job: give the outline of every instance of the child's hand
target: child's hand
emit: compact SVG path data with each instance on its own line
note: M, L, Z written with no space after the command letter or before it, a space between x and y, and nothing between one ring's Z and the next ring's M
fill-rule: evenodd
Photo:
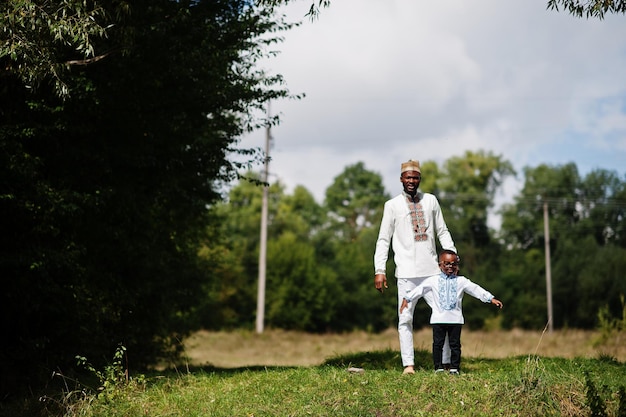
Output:
M408 303L406 299L403 299L400 309L400 313L402 313L404 309L406 309L408 307Z

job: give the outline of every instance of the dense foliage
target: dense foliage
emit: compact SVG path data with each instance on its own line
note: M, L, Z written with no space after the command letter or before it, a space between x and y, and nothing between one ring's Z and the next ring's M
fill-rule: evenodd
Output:
M547 325L546 276L543 212L544 203L548 204L554 321L557 327L593 328L598 322L598 312L606 307L612 317L621 317L623 307L619 296L626 293L626 229L626 181L616 173L598 169L581 178L575 165L529 167L524 170L524 186L513 202L502 208L502 226L500 230L489 229L487 220L495 194L506 178L515 174L509 162L496 155L480 151L451 157L440 167L429 161L423 162L422 189L436 193L462 259L460 272L495 293L507 306L500 312L478 306L480 302L470 297L464 302L467 325L476 328L490 327L541 329ZM278 182L270 187L270 202L267 300L267 325L274 327L310 331L363 329L380 330L396 324L395 284L391 278L390 289L381 296L373 288L373 255L383 203L389 196L382 187L382 178L359 163L346 167L327 189L324 203L319 205L301 185L290 196ZM245 181L232 189L228 201L217 206L223 217L221 239L214 239L206 245L220 243L223 258L230 266L222 265L219 271L229 271L220 282L221 294L228 294L230 298L214 303L197 317L204 327L214 329L245 326L250 329L254 322L262 189ZM416 322L423 325L428 323L428 306L418 302ZM390 260L388 270L392 274L393 264Z
M193 325L190 315L210 284L209 266L197 258L199 236L212 221L206 209L220 199L223 183L234 179L240 166L229 160L242 133L266 123L253 117L272 99L288 95L280 77L266 74L255 66L289 25L277 18L271 8L256 9L246 0L197 1L137 0L96 4L88 19L97 22L81 29L81 14L90 2L45 2L41 7L29 1L2 2L3 31L0 80L0 275L4 279L0 305L0 329L4 337L0 369L2 391L48 379L53 371L68 372L76 365L75 355L86 355L96 366L108 358L120 343L128 349L130 367L143 367L180 349L180 341ZM84 36L106 27L106 36L89 38L88 48ZM74 65L80 61L96 55L101 58L86 65ZM258 156L253 150L241 150L249 161Z

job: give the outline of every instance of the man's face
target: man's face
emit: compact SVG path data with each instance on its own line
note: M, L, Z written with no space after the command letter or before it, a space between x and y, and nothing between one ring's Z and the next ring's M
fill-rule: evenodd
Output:
M416 171L406 171L401 174L400 180L403 185L403 188L406 193L410 195L415 195L419 186L421 180L421 176L420 172Z
M457 275L459 270L458 259L456 255L446 253L442 255L441 254L440 259L439 266L442 272L443 272L447 275Z

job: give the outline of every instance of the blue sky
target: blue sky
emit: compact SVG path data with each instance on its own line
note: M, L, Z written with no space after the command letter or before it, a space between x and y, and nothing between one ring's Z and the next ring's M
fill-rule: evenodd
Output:
M280 180L290 191L296 185L304 185L322 203L325 190L345 167L360 161L370 170L380 173L389 194L400 192L399 163L408 159L443 161L468 151L486 150L505 157L520 173L525 165L576 163L582 175L595 167L616 170L622 177L626 172L626 15L611 15L602 20L576 18L564 12L547 11L546 0L332 0L330 8L323 9L318 20L311 22L304 16L312 0L296 0L283 10L290 21L304 20L302 25L285 34L285 42L277 46L280 56L262 64L270 72L283 74L292 93L306 93L304 100L272 103L272 113L280 113L283 123L272 130L270 181ZM519 187L521 177L507 181L497 201L508 201ZM257 132L242 139L241 146L264 146L265 132Z

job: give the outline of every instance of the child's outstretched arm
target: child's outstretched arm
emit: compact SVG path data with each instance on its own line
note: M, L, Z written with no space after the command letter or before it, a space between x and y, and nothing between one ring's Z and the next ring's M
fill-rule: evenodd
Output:
M499 300L495 298L492 298L491 303L495 305L501 309L503 308L503 303Z
M427 282L424 281L407 294L403 299L402 303L399 310L400 314L408 307L408 303L412 301L416 301L420 298L424 296L424 293L430 291L430 287L426 286Z

